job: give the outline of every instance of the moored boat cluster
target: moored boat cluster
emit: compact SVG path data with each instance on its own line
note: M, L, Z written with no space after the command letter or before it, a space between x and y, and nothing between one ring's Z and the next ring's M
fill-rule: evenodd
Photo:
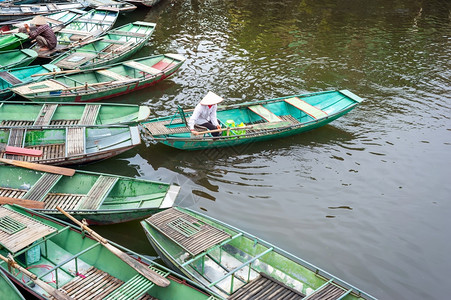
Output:
M180 107L166 116L152 116L149 106L103 103L108 99L150 87L175 74L185 61L183 55L170 53L129 59L147 44L158 27L155 23L137 21L115 28L114 24L121 13L133 10L136 5L154 6L157 0L136 0L124 2L109 0L85 0L71 3L52 3L25 5L4 4L0 12L1 25L0 53L0 299L23 299L20 289L40 299L279 299L375 299L367 293L282 249L244 231L193 210L174 206L181 187L175 184L109 174L76 170L66 167L110 158L133 148L141 143L141 135L145 132L151 140L182 150L196 150L240 145L298 134L327 124L351 111L363 100L346 89L296 95L217 107L215 129L191 126L197 111ZM90 225L116 224L138 219L150 243L163 261L163 265L106 239L91 229ZM35 15L55 33L58 45L50 50L32 41L23 29L34 25ZM49 62L41 65L32 64L37 57ZM211 92L208 99L220 99ZM31 101L20 101L20 97Z

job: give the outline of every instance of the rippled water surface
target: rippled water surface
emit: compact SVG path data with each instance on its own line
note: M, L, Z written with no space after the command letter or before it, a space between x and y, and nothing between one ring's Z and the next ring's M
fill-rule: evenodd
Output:
M81 167L84 169L176 183L182 187L177 204L199 210L267 240L381 299L449 299L450 252L451 202L451 5L449 1L401 0L373 0L332 1L328 0L276 1L265 0L227 1L164 0L152 9L140 9L119 19L118 25L137 20L156 22L157 27L151 41L136 57L172 52L184 55L188 60L172 78L151 88L111 100L151 106L152 116L163 116L174 112L177 106L192 107L210 90L224 97L227 104L333 89L348 89L365 99L356 109L327 126L298 136L240 147L210 151L185 152L154 144L146 137L142 145L113 159ZM96 228L114 240L144 254L154 255L138 222Z

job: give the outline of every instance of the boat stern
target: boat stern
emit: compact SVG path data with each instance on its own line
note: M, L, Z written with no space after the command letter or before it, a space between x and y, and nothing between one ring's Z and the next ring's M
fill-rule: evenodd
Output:
M162 209L164 209L169 208L173 206L175 202L175 200L180 190L180 186L170 185L165 197L162 202L159 208Z

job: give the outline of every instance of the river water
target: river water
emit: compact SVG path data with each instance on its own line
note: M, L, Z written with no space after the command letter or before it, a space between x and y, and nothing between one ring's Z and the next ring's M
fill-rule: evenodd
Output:
M260 0L232 1L165 0L152 9L142 8L119 19L117 25L139 20L158 23L150 43L134 57L166 53L180 53L188 59L175 76L151 88L109 101L149 105L154 117L174 113L178 104L186 108L192 107L210 90L224 97L227 104L333 89L347 89L364 98L364 102L347 115L324 127L298 136L240 147L210 151L186 152L154 144L146 137L142 145L115 158L82 167L82 169L175 183L182 187L177 204L195 209L263 238L333 274L380 299L449 299L451 236L449 232L451 225L451 2L444 0L360 0L342 1L320 0ZM95 228L115 241L144 254L154 255L138 222Z

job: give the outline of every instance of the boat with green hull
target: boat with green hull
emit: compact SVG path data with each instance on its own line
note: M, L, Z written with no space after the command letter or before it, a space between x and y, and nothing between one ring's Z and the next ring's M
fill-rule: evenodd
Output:
M73 176L62 175L13 166L0 164L0 197L39 201L44 203L44 208L36 210L59 218L66 218L56 209L57 205L70 213L79 220L86 219L87 223L96 225L113 224L143 218L164 209L172 206L179 191L180 187L166 183L114 175L77 170Z
M178 70L185 60L183 56L175 54L164 54L140 58L119 63L99 68L83 70L65 74L57 75L51 79L42 81L38 83L31 83L12 89L12 91L32 101L79 102L85 102L98 101L130 93L137 90L149 87L165 79L173 74Z
M48 77L47 75L38 76L41 74L51 72L59 72L60 70L57 66L50 64L43 65L36 65L14 68L7 70L0 70L0 100L4 100L10 98L14 95L10 88L30 82L37 82L44 79Z
M5 35L0 36L0 51L10 50L15 49L19 47L28 40L28 35L23 33L15 33L11 34Z
M8 231L0 231L1 256L0 267L14 283L27 291L38 299L55 299L48 294L54 295L58 293L65 299L146 300L212 300L219 299L210 291L182 276L158 264L152 260L101 237L93 238L80 231L76 227L40 213L17 206L6 205L0 208L0 218L8 220L10 224L0 224ZM168 285L163 287L154 278L164 280ZM144 277L141 272L150 273L153 277Z
M12 128L20 126L29 128L46 126L47 127L83 125L87 125L87 121L90 121L90 125L100 126L113 125L137 125L137 123L148 118L150 114L150 110L148 106L141 106L129 104L95 103L97 104L77 103L29 102L19 102L9 101L0 103L0 128ZM45 122L40 120L45 119Z
M116 11L112 11L108 9L93 9L80 17L64 25L65 26L54 31L57 38L58 44L55 49L44 51L38 51L39 47L40 46L36 45L32 48L37 51L40 58L45 58L50 59L56 57L62 53L100 36L112 27L116 21L119 13Z
M156 24L147 22L139 21L127 24L109 31L104 35L92 42L76 48L64 53L60 56L54 59L51 63L56 65L63 69L83 69L99 67L122 61L128 57L134 54L142 48L149 40L155 28Z
M278 299L327 299L331 300L340 299L348 300L367 299L376 299L371 296L315 266L283 250L244 231L207 216L191 210L178 207L173 207L152 216L141 222L149 241L168 266L180 272L189 278L202 284L227 299L263 299L267 300Z
M38 128L32 128L25 126L10 126L0 127L0 144L12 147L24 148L26 150L36 150L43 154L39 156L32 156L17 154L0 153L0 157L22 161L55 165L71 165L88 163L113 157L133 148L141 143L140 133L137 126L117 125L119 126L75 126L63 127L57 126L50 128L46 127ZM45 116L41 115L42 120Z
M31 49L17 49L13 50L0 51L0 70L2 70L20 67L27 66L33 62L38 56L37 52Z
M19 18L48 14L61 11L73 9L78 9L83 7L83 5L77 2L73 3L52 3L30 4L17 4L19 5L12 4L8 4L0 5L0 20L13 20Z
M26 300L2 270L0 267L0 299L15 300Z
M180 106L177 113L171 116L150 119L142 123L153 140L178 149L187 150L196 150L221 147L234 146L290 136L323 126L346 114L358 105L363 100L348 90L339 91L329 91L289 96L268 100L257 101L240 104L218 107L217 112L217 117L222 129L214 131L222 132L221 136L213 137L208 129L200 130L201 134L195 135L191 133L187 123L193 111L184 111Z

